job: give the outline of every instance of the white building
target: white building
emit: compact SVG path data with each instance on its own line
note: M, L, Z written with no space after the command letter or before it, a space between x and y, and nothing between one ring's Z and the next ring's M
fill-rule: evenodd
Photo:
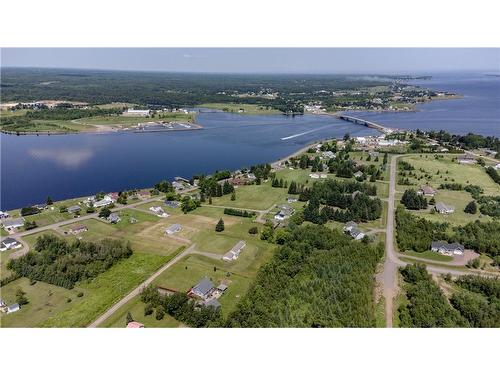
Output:
M159 206L152 206L154 207L150 207L149 210L156 214L159 217L168 217L169 215L169 214L164 212L163 208Z
M180 224L171 224L165 231L165 232L167 235L171 235L175 233L177 233L181 231L182 227Z
M435 210L438 212L442 214L450 214L454 212L454 207L445 205L443 202L438 202L435 206Z
M131 109L127 109L127 111L123 113L123 115L128 116L134 116L145 117L150 115L151 111L149 110L141 110Z
M22 244L13 238L9 237L5 237L1 242L0 247L0 251L4 251L13 249L17 249L22 247Z
M320 178L319 174L314 173L311 173L310 175L309 173L309 177L314 179L318 179Z
M239 256L241 252L246 245L246 241L239 241L232 249L225 254L222 258L225 261L231 261L236 260Z

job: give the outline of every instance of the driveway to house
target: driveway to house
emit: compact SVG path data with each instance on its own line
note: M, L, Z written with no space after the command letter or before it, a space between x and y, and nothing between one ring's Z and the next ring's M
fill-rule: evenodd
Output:
M194 251L196 245L194 244L182 252L169 261L142 283L109 309L92 323L88 327L96 328L101 324L113 314L120 308L135 297L140 294L143 289L144 288L149 285L161 274L180 260L190 254Z

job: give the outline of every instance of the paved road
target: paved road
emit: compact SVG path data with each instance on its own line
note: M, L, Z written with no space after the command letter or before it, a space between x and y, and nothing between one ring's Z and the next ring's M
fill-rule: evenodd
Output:
M151 284L159 275L172 266L180 260L194 251L195 244L193 244L168 262L164 265L147 279L122 299L114 305L92 323L88 326L94 328L100 325L120 308L135 297L140 294L143 288Z

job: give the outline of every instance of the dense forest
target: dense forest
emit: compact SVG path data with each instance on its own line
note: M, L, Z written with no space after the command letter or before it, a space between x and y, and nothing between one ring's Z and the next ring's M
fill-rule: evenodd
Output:
M404 286L408 303L400 306L398 310L400 322L400 326L405 327L427 328L434 327L465 327L469 326L467 320L460 315L460 313L451 306L442 292L427 272L424 265L411 265L409 264L400 270L406 285Z
M463 317L467 320L472 327L483 328L491 327L492 328L500 328L500 279L496 278L488 278L472 275L466 275L458 278L455 283L463 289L453 294L450 300L453 307L458 310Z
M383 255L383 248L352 241L338 231L334 231L321 226L307 226L288 230L283 245L279 247L269 262L261 268L256 279L246 295L241 301L234 312L230 314L226 324L230 327L373 327L375 323L373 296L375 267Z
M70 242L52 235L43 235L37 238L34 250L18 258L9 260L7 267L18 275L32 279L42 281L70 289L79 281L92 279L109 268L118 261L132 255L132 250L129 244L118 240L106 239L96 243L80 241Z
M304 210L304 219L313 223L322 224L330 220L344 222L351 221L366 221L379 219L382 211L382 204L380 199L376 197L376 185L354 181L342 181L330 179L322 182L317 182L309 189L303 189L300 194L299 201L309 201Z

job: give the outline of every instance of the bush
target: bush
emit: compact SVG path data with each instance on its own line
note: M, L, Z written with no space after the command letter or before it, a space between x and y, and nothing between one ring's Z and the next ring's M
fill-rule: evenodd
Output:
M258 232L258 228L254 226L255 227L251 227L248 231L249 234L257 234Z
M152 305L148 304L147 304L144 309L144 315L147 316L152 314L153 313L153 309Z
M77 297L83 297L84 293L83 292L79 292L77 295Z

